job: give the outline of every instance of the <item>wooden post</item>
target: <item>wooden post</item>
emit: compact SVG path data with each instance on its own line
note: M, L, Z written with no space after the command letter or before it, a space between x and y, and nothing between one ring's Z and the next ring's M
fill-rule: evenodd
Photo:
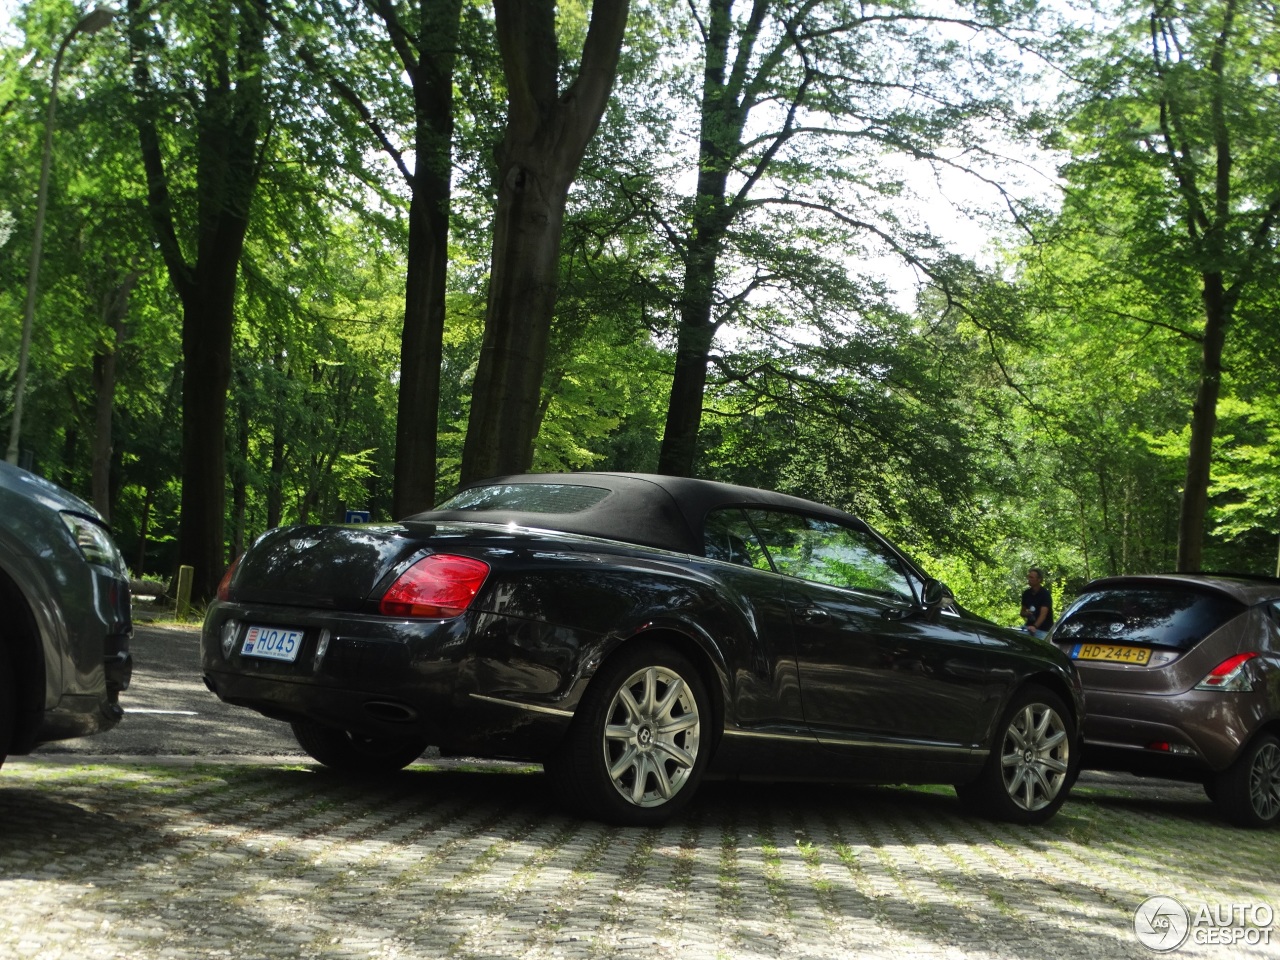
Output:
M189 614L194 571L193 565L181 565L179 568L176 595L176 609L175 616L180 621L186 620Z

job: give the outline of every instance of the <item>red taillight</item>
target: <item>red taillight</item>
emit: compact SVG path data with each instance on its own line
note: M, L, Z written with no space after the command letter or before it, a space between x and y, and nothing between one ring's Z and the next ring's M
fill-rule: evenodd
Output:
M241 557L237 556L229 566L223 575L219 583L216 593L217 600L226 601L230 599L230 582Z
M1251 690L1252 686L1244 669L1246 663L1257 656L1253 651L1233 656L1222 662L1205 676L1195 687L1199 690Z
M444 554L435 554L419 560L396 580L383 596L379 608L382 613L390 616L426 618L450 618L458 616L466 610L480 589L490 569L488 564L471 558Z
M1196 749L1185 744L1181 744L1164 741L1157 741L1146 744L1146 749L1152 751L1156 751L1177 756L1185 757L1196 756Z

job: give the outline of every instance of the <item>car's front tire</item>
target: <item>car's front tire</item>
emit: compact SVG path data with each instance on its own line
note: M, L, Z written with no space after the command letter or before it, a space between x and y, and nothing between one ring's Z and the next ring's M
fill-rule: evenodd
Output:
M1043 823L1050 819L1064 803L1074 782L1078 767L1075 722L1060 697L1045 688L1030 685L1016 695L999 723L992 751L978 778L970 783L956 785L957 795L970 810L994 819L1026 825Z
M339 771L362 774L380 774L398 771L416 760L429 746L424 740L411 736L370 737L307 721L296 721L290 725L301 748L314 759L326 766Z
M560 800L587 816L620 825L650 825L665 821L690 802L708 764L713 742L710 700L700 675L689 660L671 647L635 641L605 664L590 685L562 746L544 765Z
M1265 828L1280 822L1280 739L1270 734L1263 734L1249 743L1234 763L1218 777L1213 799L1225 817L1238 826L1250 828Z

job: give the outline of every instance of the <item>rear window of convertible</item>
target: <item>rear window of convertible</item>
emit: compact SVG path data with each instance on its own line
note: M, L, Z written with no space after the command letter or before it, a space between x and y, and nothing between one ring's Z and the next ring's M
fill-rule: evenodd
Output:
M462 491L436 508L441 511L510 511L540 514L568 514L580 512L597 504L611 493L608 488L565 484L508 484L477 487Z
M1054 640L1073 642L1098 641L1156 645L1186 650L1195 645L1246 608L1238 601L1220 594L1189 589L1185 584L1172 585L1145 585L1101 590L1085 594L1066 611L1054 634Z

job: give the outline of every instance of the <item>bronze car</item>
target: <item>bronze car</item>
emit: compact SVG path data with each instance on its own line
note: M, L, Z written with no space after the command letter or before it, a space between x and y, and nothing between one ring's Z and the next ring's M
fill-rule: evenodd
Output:
M1280 821L1280 580L1260 577L1167 574L1107 578L1091 582L1063 614L1049 638L1076 662L1086 694L1084 766L1200 782L1228 819L1241 826L1267 826Z
M947 597L943 588L863 521L828 506L761 490L682 478L598 473L518 476L472 484L437 509L396 523L282 528L265 534L242 556L206 615L201 646L206 683L221 699L290 722L301 746L323 764L353 770L399 769L432 744L449 753L541 762L565 803L593 817L631 824L658 823L687 803L703 776L954 784L964 799L987 815L1025 823L1048 820L1066 798L1076 771L1080 687L1069 659L1049 645L969 615Z

